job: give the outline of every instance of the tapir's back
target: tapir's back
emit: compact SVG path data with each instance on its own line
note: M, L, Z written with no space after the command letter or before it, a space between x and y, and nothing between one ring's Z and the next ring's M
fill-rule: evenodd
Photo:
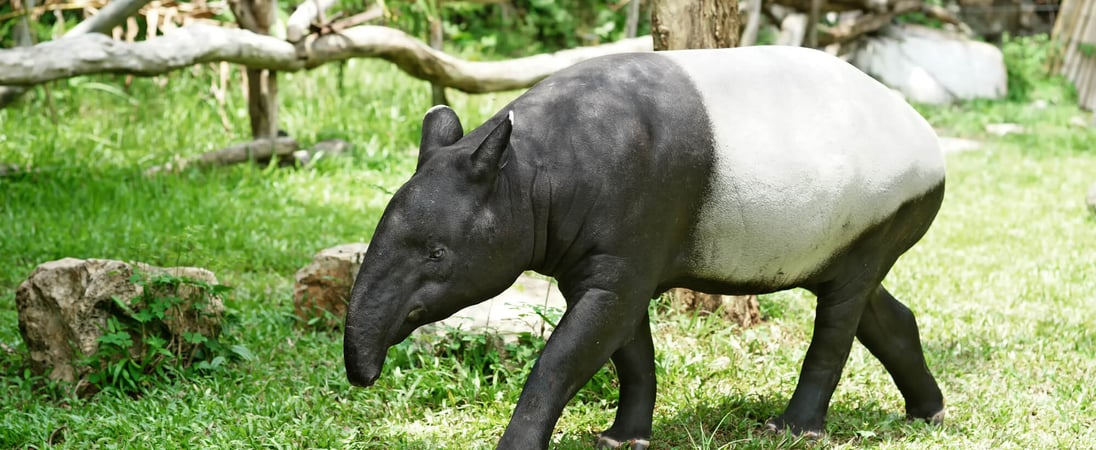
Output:
M794 286L820 268L828 259L870 227L888 218L903 204L943 184L944 164L935 133L922 117L895 94L851 65L818 51L789 47L751 47L731 50L667 52L658 55L673 61L687 73L703 100L712 130L714 161L707 198L699 212L688 264L691 276L775 287Z

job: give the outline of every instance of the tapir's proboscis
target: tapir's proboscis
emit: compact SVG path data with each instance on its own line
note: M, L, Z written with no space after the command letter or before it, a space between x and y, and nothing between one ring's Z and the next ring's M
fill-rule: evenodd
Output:
M620 395L614 423L598 437L600 447L646 448L651 437L656 388L654 352L648 314L649 300L676 286L714 294L760 294L799 287L817 295L814 330L795 389L784 412L766 423L767 429L817 437L823 431L827 410L855 337L883 364L904 397L907 417L937 423L943 420L944 398L926 364L914 315L881 285L895 261L924 235L936 215L944 195L944 163L937 137L927 122L897 95L851 65L819 51L786 47L750 47L735 49L623 54L590 59L548 77L466 135L454 110L434 106L424 117L417 171L391 198L380 220L351 292L344 336L345 365L350 383L368 387L379 377L388 347L404 340L413 330L501 293L526 269L556 278L568 306L530 374L498 447L512 449L546 448L565 405L599 368L611 360L620 379Z

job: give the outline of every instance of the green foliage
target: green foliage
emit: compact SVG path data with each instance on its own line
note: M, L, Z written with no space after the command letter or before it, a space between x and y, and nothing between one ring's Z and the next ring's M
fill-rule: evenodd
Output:
M295 326L291 293L293 274L320 248L368 239L390 194L413 172L421 116L429 106L428 84L409 78L382 61L350 61L342 90L334 67L284 75L279 120L304 146L326 137L346 138L354 145L349 157L325 159L308 168L287 170L243 165L144 177L143 168L248 139L246 109L239 89L229 90L224 108L229 127L223 127L206 70L180 71L164 87L140 77L125 92L129 98L84 86L90 81L120 88L122 77L104 76L54 84L58 123L51 122L42 90L0 113L0 162L32 165L40 171L0 180L0 412L0 448L414 448L493 448L509 419L534 355L545 343L537 336L521 337L510 346L469 334L425 337L431 345L408 341L391 349L382 376L371 389L350 388L342 365L342 336ZM1048 105L1002 101L919 108L942 134L983 140L984 150L948 155L948 194L929 236L902 258L887 279L887 287L916 313L929 364L941 383L950 409L946 425L937 428L903 420L903 399L884 369L861 345L854 346L828 415L828 434L817 443L763 434L760 424L781 411L790 396L813 329L814 299L800 290L774 294L761 299L768 322L746 331L727 326L712 316L690 317L651 307L659 385L653 444L660 448L1085 448L1096 440L1096 403L1090 385L1096 374L1096 314L1091 297L1096 290L1096 223L1084 209L1083 194L1096 172L1096 131L1069 125L1072 116L1088 117L1053 79L1028 93ZM224 330L221 339L251 348L256 362L224 365L203 375L150 384L141 396L105 395L84 398L25 371L27 350L19 339L14 294L17 285L38 263L66 256L96 257L210 267L232 287L236 326ZM608 367L570 403L553 436L553 448L586 449L614 418L615 378ZM450 97L468 131L510 101L516 92L473 96L453 92ZM983 125L994 121L1017 122L1029 132L1002 138L984 134Z
M1047 73L1047 60L1058 50L1055 42L1051 41L1046 34L1030 36L1012 37L1007 34L1003 36L1001 45L1008 78L1008 92L1007 99L1013 101L1030 101L1037 90L1044 89L1049 85L1062 84L1062 78Z
M440 15L444 22L445 41L455 52L476 55L491 55L495 57L512 57L619 40L625 36L626 8L618 6L619 1L601 0L590 2L575 0L518 0L506 3L484 4L453 2L435 6L433 2L420 0L415 2L392 2L386 3L392 13L391 25L424 39L428 36L430 18ZM638 35L649 33L649 21L641 14Z
M468 55L496 57L512 57L619 40L625 36L626 4L616 0L518 0L497 3L455 2L441 2L437 0L384 1L386 25L400 29L424 40L428 39L430 22L439 16L442 20L447 50ZM83 19L82 10L61 10L59 15L43 14L30 22L36 43L47 40L71 28ZM328 13L345 15L362 12L374 2L340 1ZM16 18L0 21L0 49L13 46L10 30L14 25ZM281 3L278 13L283 22L299 2ZM649 34L649 21L646 13L641 13L638 29L640 35ZM146 34L147 20L137 20L137 39L143 39ZM14 13L12 3L0 3L0 17ZM225 9L214 20L234 22L235 18Z
M215 335L208 336L196 331L184 332L177 336L169 330L169 322L194 323L209 317L208 306L213 299L222 297L230 289L226 286L167 274L144 275L135 270L129 281L142 289L141 295L129 302L114 298L114 307L122 313L109 316L103 335L99 337L97 350L81 362L89 370L84 380L93 391L109 389L135 395L140 394L155 383L219 370L230 359L253 359L253 355L242 345L223 345ZM178 296L189 291L186 297Z
M1089 43L1085 42L1081 42L1077 44L1078 50L1086 57L1090 57L1096 56L1096 44Z

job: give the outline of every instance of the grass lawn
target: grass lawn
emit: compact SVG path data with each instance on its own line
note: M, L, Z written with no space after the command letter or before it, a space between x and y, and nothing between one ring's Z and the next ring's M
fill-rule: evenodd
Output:
M224 129L209 70L181 71L160 86L157 79L135 79L128 91L120 89L123 77L108 76L74 79L53 85L56 124L42 93L0 112L0 163L36 166L38 172L0 179L0 448L47 447L82 448L492 448L504 429L540 340L535 338L500 358L478 336L458 335L439 342L394 347L381 380L371 389L351 389L343 373L341 335L294 326L291 295L293 275L319 249L342 243L368 240L388 196L413 171L421 115L428 107L429 85L406 77L385 63L356 60L347 67L344 90L339 91L335 68L282 76L282 127L306 145L325 138L342 137L355 145L350 157L322 159L308 170L239 166L145 177L144 168L248 139L246 108L238 85L228 94L223 113L231 129ZM762 298L767 323L748 330L731 329L713 318L673 314L652 303L660 385L653 442L657 448L1085 448L1096 441L1096 220L1083 206L1084 192L1096 179L1096 131L1069 124L1072 117L1088 118L1060 88L1033 94L1047 103L987 102L921 109L942 134L981 140L983 149L948 155L948 190L943 209L928 236L899 262L887 280L888 289L917 312L929 364L941 384L950 410L945 426L905 423L901 398L882 366L857 344L830 408L827 436L815 443L762 433L760 424L781 412L792 391L811 332L814 299L796 290ZM227 299L230 321L223 340L248 347L257 358L232 364L209 375L161 384L137 397L109 392L81 399L26 373L14 299L16 287L39 263L67 257L138 260L158 265L195 265L209 268L234 289ZM588 448L614 417L616 385L606 368L572 401L557 427L556 448ZM515 93L473 96L449 94L468 130L504 105ZM1027 132L999 138L982 132L984 124L997 122L1023 123Z

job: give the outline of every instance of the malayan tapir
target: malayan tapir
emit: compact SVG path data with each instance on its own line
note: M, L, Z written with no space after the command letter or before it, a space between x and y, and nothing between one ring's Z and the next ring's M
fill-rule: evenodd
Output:
M649 300L670 288L685 287L714 294L759 294L801 286L818 296L814 330L797 385L783 414L767 422L768 430L820 435L829 404L855 336L887 369L903 395L908 417L940 423L944 410L943 396L925 361L914 315L880 284L898 257L923 236L936 215L944 195L944 160L935 133L920 115L890 90L847 63L819 51L787 47L752 47L735 49L623 54L590 59L547 77L467 135L453 110L437 106L425 113L416 172L391 198L380 220L352 290L345 323L344 356L348 379L355 386L370 386L379 376L389 347L404 340L414 329L499 294L527 269L556 278L568 307L532 370L498 447L509 449L546 448L564 406L599 368L611 359L621 382L615 422L598 437L600 447L645 448L650 441L656 389L654 353L648 315Z

